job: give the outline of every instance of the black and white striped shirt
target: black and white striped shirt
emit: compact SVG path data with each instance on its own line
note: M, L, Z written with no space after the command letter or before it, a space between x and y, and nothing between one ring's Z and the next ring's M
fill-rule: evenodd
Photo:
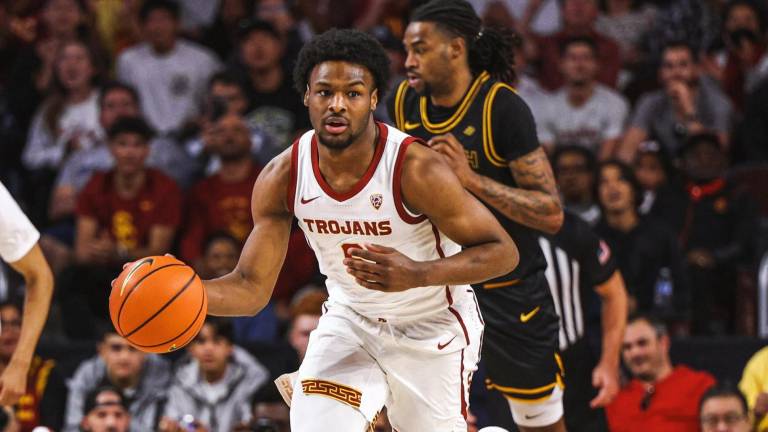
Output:
M546 276L552 295L556 311L560 318L559 347L562 352L584 337L587 308L594 288L608 280L617 269L613 255L608 245L596 235L588 224L572 213L566 212L562 228L556 235L539 237L539 243L547 262Z

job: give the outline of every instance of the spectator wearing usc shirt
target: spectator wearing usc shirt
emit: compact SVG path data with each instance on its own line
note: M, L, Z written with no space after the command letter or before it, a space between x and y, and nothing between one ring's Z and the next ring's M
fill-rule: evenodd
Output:
M116 164L110 171L94 174L78 198L76 214L75 265L64 271L61 278L61 297L65 331L70 337L79 338L93 336L93 319L107 319L107 302L109 282L120 270L121 264L144 256L161 254L168 251L180 221L181 191L171 179L155 169L147 168L145 164L149 151L148 143L152 133L148 125L138 116L118 119L108 132L109 145Z
M203 138L211 152L220 158L221 164L219 171L197 183L190 191L187 198L187 218L186 231L181 242L181 253L186 260L195 261L201 257L204 240L214 232L222 231L231 235L241 243L244 242L252 227L250 204L252 188L261 170L251 158L251 142L249 129L243 118L234 112L223 115Z
M235 113L227 113L219 119L204 138L209 141L206 145L221 161L221 167L218 172L200 182L191 189L187 197L186 212L188 218L185 225L186 230L181 241L181 256L189 262L193 262L199 267L206 238L217 232L224 232L234 237L242 245L252 228L251 203L252 189L261 169L252 159L251 152L250 130L242 117ZM282 311L294 292L300 287L309 282L316 272L317 266L314 255L309 248L302 232L294 227L291 236L284 266L281 272L274 290L273 299L279 303Z

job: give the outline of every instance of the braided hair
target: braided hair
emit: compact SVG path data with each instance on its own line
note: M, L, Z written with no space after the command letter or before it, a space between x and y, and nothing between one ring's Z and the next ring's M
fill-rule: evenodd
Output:
M411 21L432 22L451 34L464 39L468 48L468 60L471 71L476 74L486 70L494 79L511 84L515 79L513 46L515 45L517 37L511 30L500 28L487 28L482 26L482 22L475 12L472 6L465 0L433 0L415 9L411 16Z

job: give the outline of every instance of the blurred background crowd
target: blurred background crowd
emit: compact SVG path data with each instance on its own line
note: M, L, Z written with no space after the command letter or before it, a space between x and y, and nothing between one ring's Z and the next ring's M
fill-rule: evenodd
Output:
M109 285L126 261L171 251L208 279L232 271L250 227L251 187L263 166L312 126L300 97L291 86L291 67L303 43L331 27L356 28L371 32L389 53L394 87L405 75L402 39L410 11L423 0L0 0L0 178L42 233L40 243L57 277L54 303L30 377L30 391L10 415L26 431L41 423L55 430L100 430L89 424L90 413L110 408L109 417L134 431L175 430L188 422L194 430L288 430L288 410L270 381L297 368L326 296L313 254L297 227L270 305L255 318L211 319L188 350L163 358L136 352L114 333L106 320ZM768 2L755 0L472 0L485 25L510 27L516 31L516 89L534 113L540 142L548 151L566 209L585 220L611 249L626 282L631 312L650 313L662 321L639 320L652 330L641 348L626 340L623 354L628 378L649 367L659 374L673 362L693 365L719 379L741 380L752 418L759 422L768 410L768 368L755 366L752 384L743 368L768 332ZM0 369L13 351L18 335L23 281L5 267L0 267ZM476 377L470 428L487 424L490 397ZM593 329L594 349L599 350L599 300L595 294L584 325ZM691 405L697 419L701 389L694 401L681 392L679 403ZM752 362L768 363L768 353L759 352ZM376 118L389 122L383 102ZM694 429L706 427L704 418L694 420Z

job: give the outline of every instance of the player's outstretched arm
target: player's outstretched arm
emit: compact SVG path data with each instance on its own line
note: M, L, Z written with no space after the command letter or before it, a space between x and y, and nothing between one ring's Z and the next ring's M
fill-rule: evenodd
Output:
M397 291L416 287L476 283L509 273L516 267L519 261L518 249L513 241L486 207L465 190L451 169L438 154L421 145L414 144L407 149L402 172L401 187L404 204L412 211L426 215L435 226L448 237L464 247L462 251L455 255L429 262L414 262L393 249L370 244L368 250L350 249L352 257L362 258L371 262L351 258L344 261L350 272L362 286L387 291Z
M227 316L254 315L266 306L270 298L284 260L287 250L293 216L286 203L288 186L290 181L290 149L271 161L261 173L255 183L252 195L252 213L254 226L243 248L237 266L231 273L216 279L203 282L208 294L208 311L210 315Z
M30 251L19 260L8 264L15 270L24 276L26 287L25 303L23 308L22 325L17 347L13 354L9 363L0 378L0 405L14 405L26 390L26 383L28 371L41 333L47 318L53 291L53 276L49 266L39 246L35 244Z

